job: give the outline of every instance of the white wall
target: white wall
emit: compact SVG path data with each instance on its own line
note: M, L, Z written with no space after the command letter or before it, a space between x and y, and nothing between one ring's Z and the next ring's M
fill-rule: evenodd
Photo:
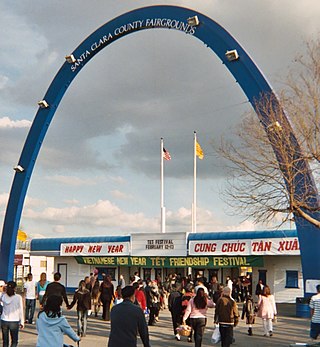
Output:
M33 275L33 279L36 281L40 281L40 274L44 271L47 275L47 280L52 281L53 281L54 265L54 259L53 257L39 256L30 256L30 261L31 271ZM41 266L44 265L46 266Z
M281 303L295 303L297 297L303 297L304 293L303 286L302 270L300 256L269 256L265 258L264 264L267 271L267 278L268 284L271 288L271 292L275 295L276 302ZM285 288L286 284L286 270L298 271L298 277L299 279L298 284L299 288Z

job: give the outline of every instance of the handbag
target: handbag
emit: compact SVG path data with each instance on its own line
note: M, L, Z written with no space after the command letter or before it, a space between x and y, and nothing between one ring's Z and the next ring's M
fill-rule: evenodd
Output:
M219 328L219 324L216 324L216 326L212 334L211 338L211 342L214 344L216 344L220 342L221 341L221 337Z

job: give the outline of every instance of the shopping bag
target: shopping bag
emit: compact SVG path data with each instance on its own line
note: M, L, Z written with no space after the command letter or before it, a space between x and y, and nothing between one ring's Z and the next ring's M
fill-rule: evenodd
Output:
M214 344L216 344L220 342L221 341L221 337L219 328L219 324L216 324L216 326L212 334L211 341Z

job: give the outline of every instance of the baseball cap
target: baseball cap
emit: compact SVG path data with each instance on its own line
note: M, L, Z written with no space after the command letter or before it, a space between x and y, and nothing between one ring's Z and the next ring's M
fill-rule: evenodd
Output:
M2 287L6 285L6 283L2 280L0 280L0 287Z

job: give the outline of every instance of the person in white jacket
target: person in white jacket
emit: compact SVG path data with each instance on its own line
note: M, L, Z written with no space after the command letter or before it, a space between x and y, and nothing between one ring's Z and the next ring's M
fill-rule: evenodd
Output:
M11 347L16 347L18 344L18 340L19 328L24 328L24 319L23 304L22 297L14 292L17 286L15 281L9 281L5 288L5 292L1 293L0 300L3 305L3 311L1 317L1 324L3 343L3 347L9 347L9 332L11 337Z
M63 346L63 335L65 334L69 336L74 342L80 341L80 338L71 327L68 322L66 318L61 314L62 297L60 296L53 295L48 297L45 305L43 311L39 311L38 318L36 324L38 336L36 347L52 347Z

